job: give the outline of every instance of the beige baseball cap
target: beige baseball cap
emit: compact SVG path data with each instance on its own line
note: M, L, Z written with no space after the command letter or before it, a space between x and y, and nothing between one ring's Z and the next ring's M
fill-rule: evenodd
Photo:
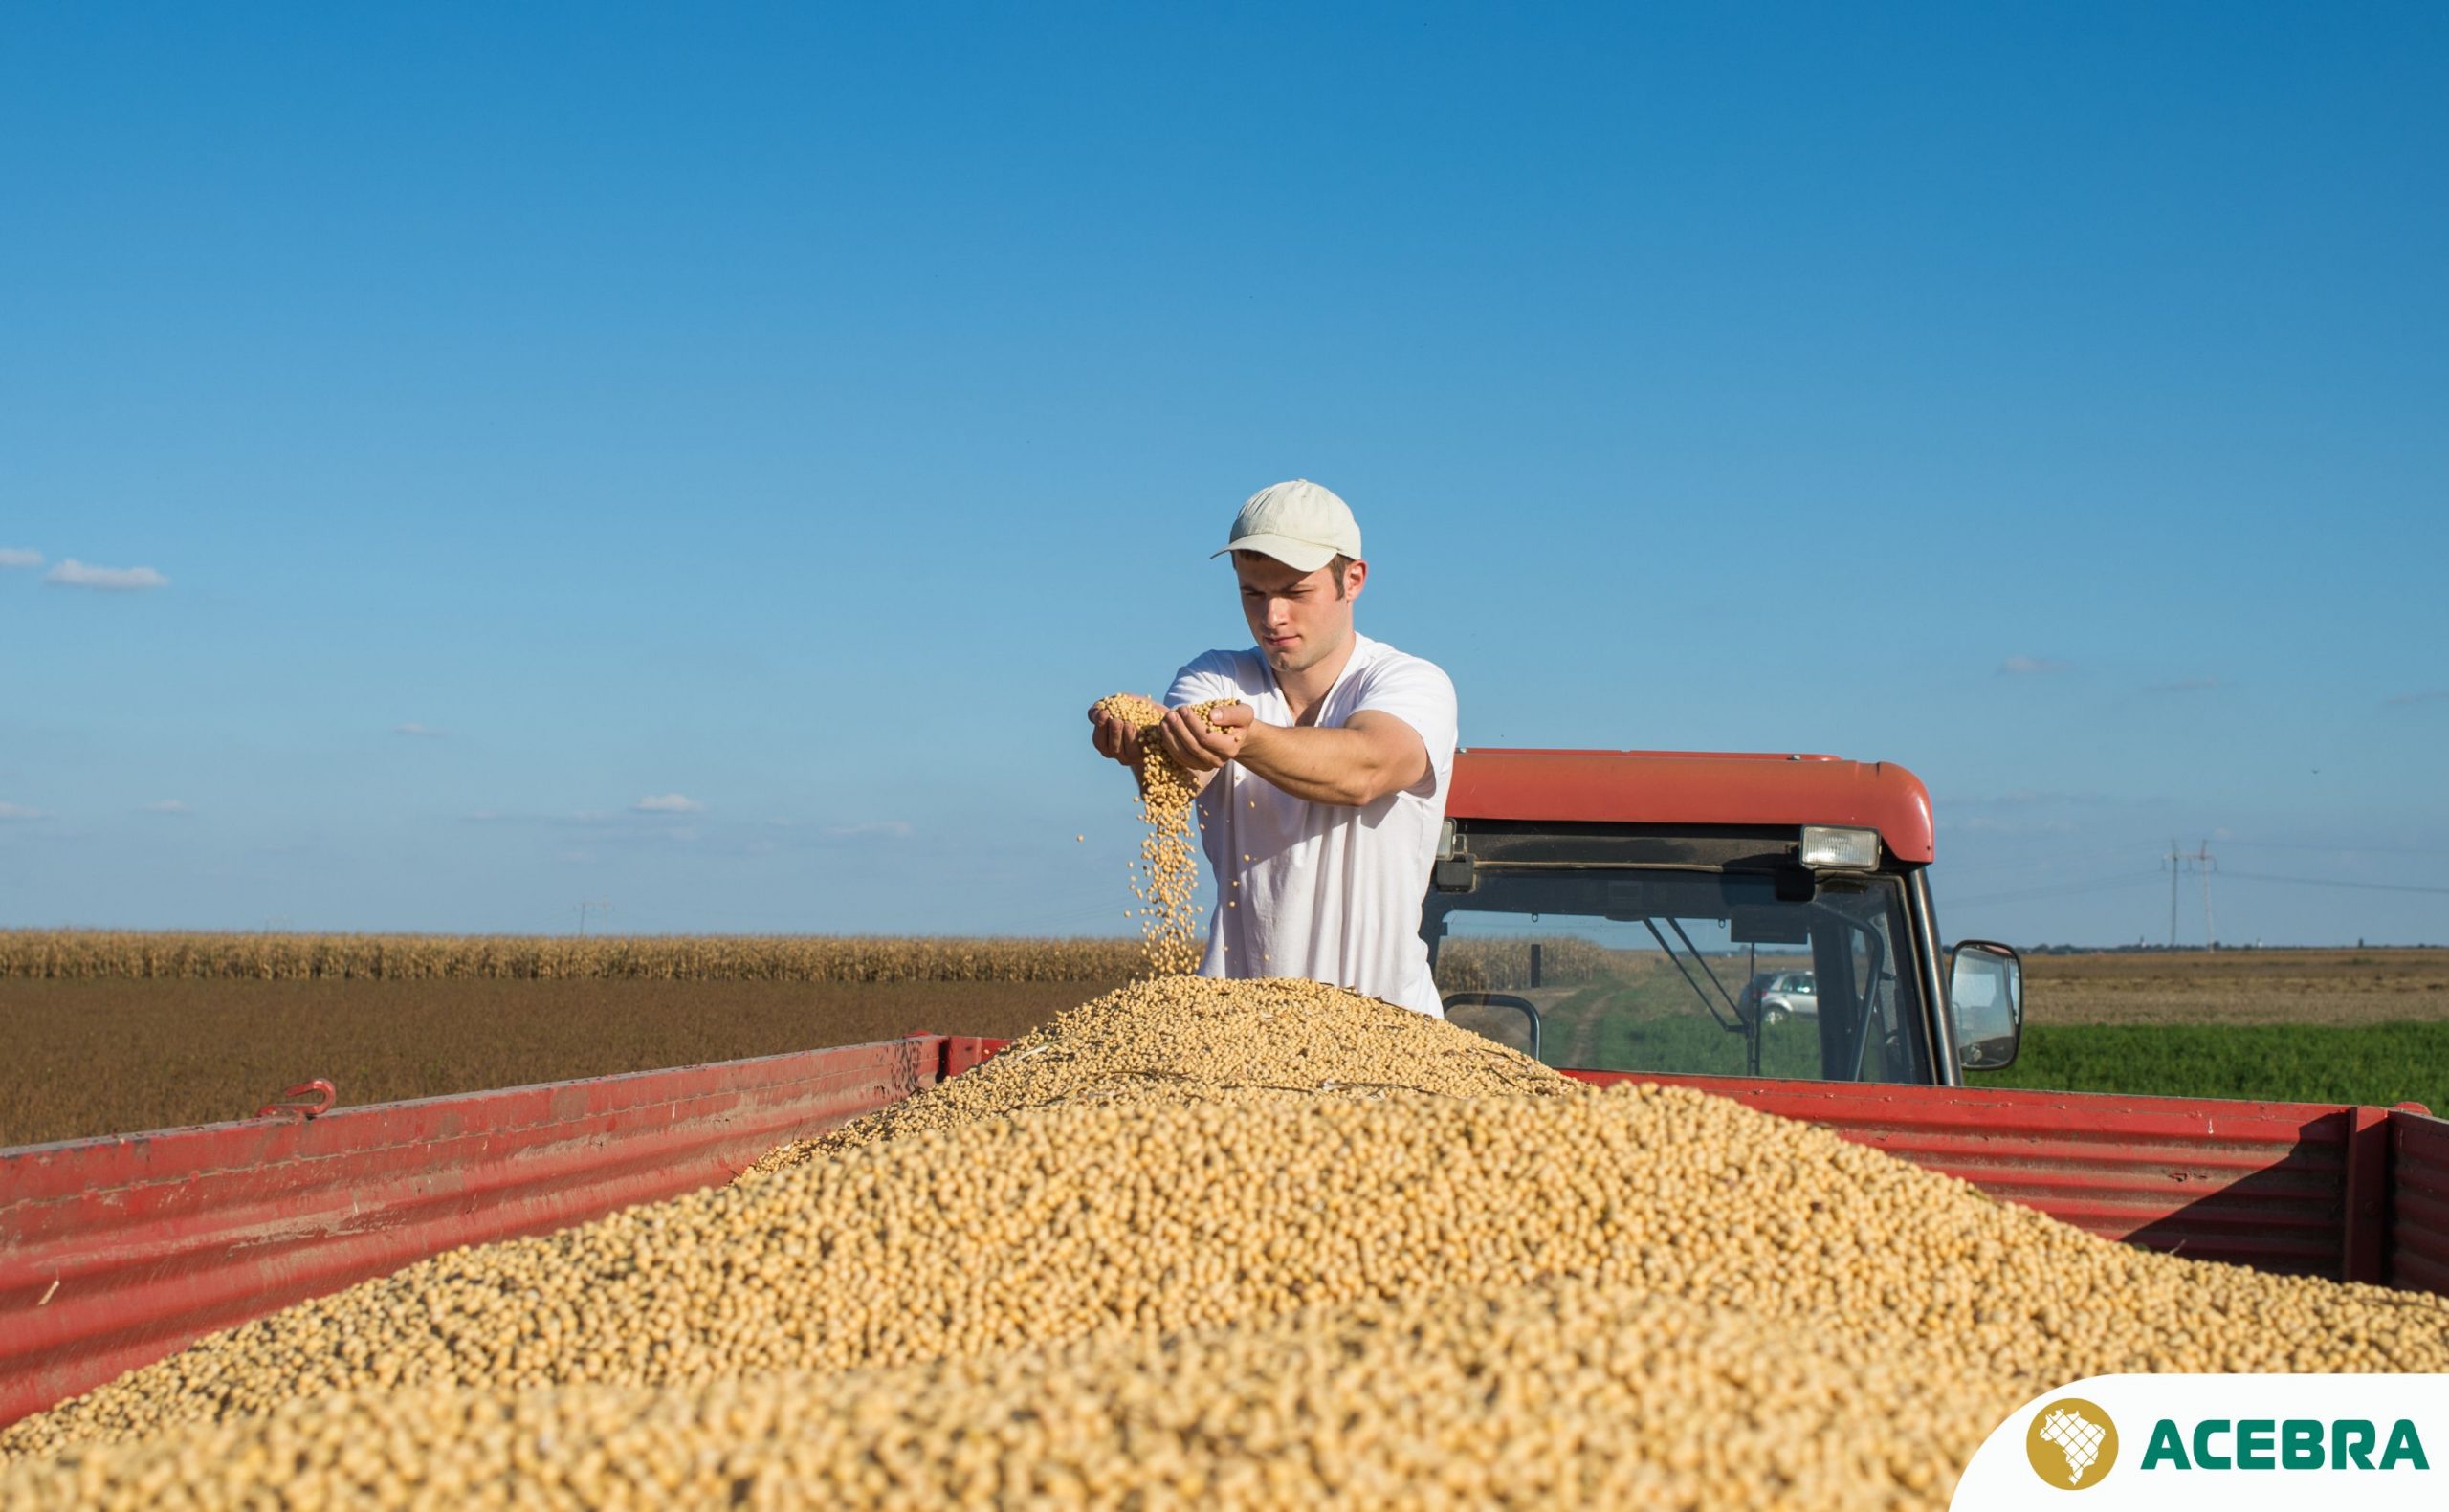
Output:
M1259 552L1306 574L1325 567L1336 555L1362 559L1361 536L1349 505L1332 491L1303 478L1274 484L1250 496L1238 513L1227 546L1210 557L1240 551Z

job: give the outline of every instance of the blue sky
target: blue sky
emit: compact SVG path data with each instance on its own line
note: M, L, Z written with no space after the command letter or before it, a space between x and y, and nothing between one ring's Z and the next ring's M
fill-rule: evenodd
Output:
M1118 932L1135 834L1122 775L1090 758L1080 709L1246 635L1216 547L1241 497L1277 477L1314 476L1355 503L1374 559L1361 625L1454 674L1467 743L1818 750L1909 765L1937 796L1946 931L2106 944L2167 931L2166 846L2210 840L2223 938L2449 940L2449 14L2434 7L1755 7L1717 13L1508 8L19 8L0 21L0 549L41 557L0 573L0 923L559 931L602 898L614 930Z

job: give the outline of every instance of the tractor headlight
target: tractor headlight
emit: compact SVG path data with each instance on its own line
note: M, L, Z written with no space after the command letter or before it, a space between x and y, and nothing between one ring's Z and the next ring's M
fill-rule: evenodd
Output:
M1806 867L1867 869L1877 867L1879 857L1879 836L1874 829L1821 826L1804 826L1801 831L1800 862Z

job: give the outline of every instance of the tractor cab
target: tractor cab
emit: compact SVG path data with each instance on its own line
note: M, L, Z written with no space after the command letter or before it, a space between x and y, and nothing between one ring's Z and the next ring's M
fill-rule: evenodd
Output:
M1459 753L1423 925L1440 990L1452 1020L1527 1049L1551 1064L1596 1070L1959 1085L1962 1070L2001 1068L2015 1058L2021 1023L2020 960L2009 947L1976 940L1942 951L1926 873L1934 852L1931 801L1922 781L1902 767L1805 755L1487 750Z

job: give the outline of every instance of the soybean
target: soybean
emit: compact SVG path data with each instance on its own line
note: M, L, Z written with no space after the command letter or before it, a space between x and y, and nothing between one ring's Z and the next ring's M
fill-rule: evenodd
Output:
M1133 891L1142 904L1136 915L1141 926L1149 972L1158 975L1186 974L1197 969L1202 956L1198 932L1201 912L1197 901L1198 861L1195 844L1198 780L1152 737L1141 745L1139 815L1146 828L1139 860L1134 866ZM1094 711L1127 722L1144 733L1162 721L1168 710L1140 694L1117 693L1097 701ZM1188 706L1192 716L1202 720L1231 700L1212 700Z

